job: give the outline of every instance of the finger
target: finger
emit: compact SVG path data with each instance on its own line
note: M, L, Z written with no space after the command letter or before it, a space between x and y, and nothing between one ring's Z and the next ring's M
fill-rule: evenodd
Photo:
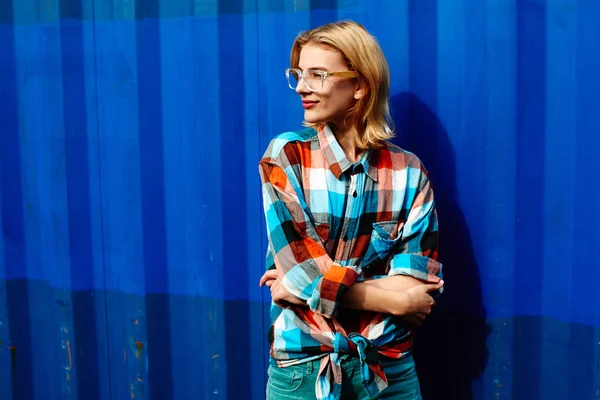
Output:
M261 287L269 280L275 279L279 276L279 272L277 270L273 269L274 270L269 270L264 273L261 278L259 284Z
M269 270L264 273L261 278L261 283L263 284L268 280L275 279L279 276L279 272L277 270L273 269L274 270Z
M424 285L426 293L427 292L431 292L439 290L444 284L444 281L442 280L441 279L438 283L434 284L428 284Z
M263 280L261 280L260 285L261 287L267 285L265 286L269 287L277 280L274 278L265 278L263 282Z
M266 273L262 275L259 281L259 286L261 287L265 284L268 279L267 275L266 274Z

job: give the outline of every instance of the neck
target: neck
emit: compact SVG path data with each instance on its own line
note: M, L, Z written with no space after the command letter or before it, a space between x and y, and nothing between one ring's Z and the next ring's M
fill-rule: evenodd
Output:
M345 127L333 125L330 126L335 137L345 153L347 158L353 163L357 162L360 158L362 156L363 150L358 147L355 139L357 132L354 126L349 127Z

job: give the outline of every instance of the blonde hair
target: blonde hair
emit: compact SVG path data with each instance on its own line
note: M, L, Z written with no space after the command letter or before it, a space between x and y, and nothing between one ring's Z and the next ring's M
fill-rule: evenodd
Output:
M388 102L390 86L390 79L389 68L382 50L376 39L360 24L353 21L341 21L327 24L299 34L292 47L290 62L292 68L298 68L301 50L308 43L322 45L338 51L349 68L358 73L357 80L367 88L367 93L349 110L348 114L358 133L355 139L358 147L362 149L375 148L382 146L384 141L390 139L394 136L391 126L391 121ZM317 129L324 124L318 123L309 123L305 121L303 125Z

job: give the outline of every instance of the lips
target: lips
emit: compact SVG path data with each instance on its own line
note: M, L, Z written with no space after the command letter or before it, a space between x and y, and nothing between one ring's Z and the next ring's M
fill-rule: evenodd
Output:
M303 108L308 109L314 107L318 102L319 101L315 101L303 100L302 103Z

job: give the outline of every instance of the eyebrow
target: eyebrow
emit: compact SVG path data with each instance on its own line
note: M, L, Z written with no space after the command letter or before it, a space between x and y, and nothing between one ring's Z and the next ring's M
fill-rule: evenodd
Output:
M321 70L328 71L329 69L323 66L315 66L308 68L300 68L300 66L296 67L302 70Z

